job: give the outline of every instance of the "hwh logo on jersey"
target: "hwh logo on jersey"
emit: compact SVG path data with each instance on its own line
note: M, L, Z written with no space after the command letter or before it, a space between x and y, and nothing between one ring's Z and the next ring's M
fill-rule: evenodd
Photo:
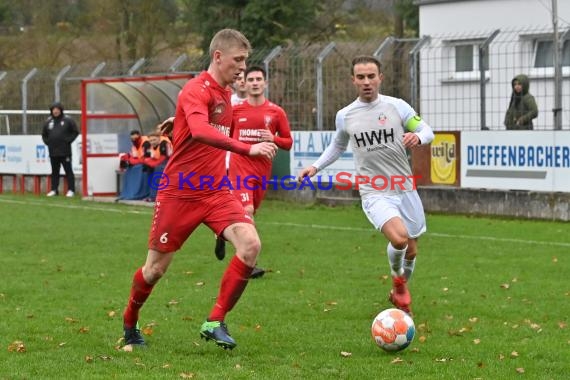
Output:
M377 131L368 131L353 135L355 141L358 147L366 147L372 145L377 144L381 145L390 142L394 143L394 131L392 128L389 130L385 129L381 129Z

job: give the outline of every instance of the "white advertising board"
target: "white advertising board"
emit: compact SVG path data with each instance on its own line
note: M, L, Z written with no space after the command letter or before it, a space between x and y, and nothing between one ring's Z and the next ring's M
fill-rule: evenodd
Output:
M505 189L556 192L570 192L570 131L474 131L461 133L461 187L472 188Z
M314 163L333 140L335 131L292 131L293 145L290 151L290 169L291 175L296 176L300 170ZM349 144L346 150L338 160L317 174L322 178L321 183L329 182L327 178L332 177L333 181L338 173L343 172L347 172L353 175L356 174L352 150Z
M10 135L8 136L0 136L0 173L15 174L51 174L51 169L48 148L43 142L40 135ZM118 154L118 141L117 134L93 134L88 136L87 143L87 148L88 154ZM72 166L75 174L81 174L82 169L81 135L72 144ZM62 168L61 173L64 173Z

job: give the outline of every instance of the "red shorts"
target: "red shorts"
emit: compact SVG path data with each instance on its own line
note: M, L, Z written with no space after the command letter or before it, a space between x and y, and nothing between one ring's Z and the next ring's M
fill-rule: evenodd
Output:
M239 190L236 185L237 179L235 178L231 180L234 185L233 195L240 201L243 207L245 207L249 205L253 205L254 211L258 209L266 193L266 189L263 188L264 184L255 176L248 178L244 176L239 184ZM265 184L266 188L269 185Z
M236 223L253 223L252 219L245 213L243 207L229 191L218 191L208 195L208 197L193 199L158 199L155 205L154 214L148 244L149 249L167 253L177 251L197 227L202 223L206 224L215 234L221 235L225 228Z

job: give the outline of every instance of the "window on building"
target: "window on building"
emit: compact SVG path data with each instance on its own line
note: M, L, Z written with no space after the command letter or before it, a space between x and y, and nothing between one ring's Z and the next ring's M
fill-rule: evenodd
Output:
M459 45L455 47L455 72L466 72L479 71L479 45ZM483 68L488 71L489 63L489 56L487 53L483 58Z
M552 40L537 40L535 46L534 67L539 68L546 68L554 66L554 44ZM564 41L562 53L561 57L562 62L562 66L570 66L570 40Z

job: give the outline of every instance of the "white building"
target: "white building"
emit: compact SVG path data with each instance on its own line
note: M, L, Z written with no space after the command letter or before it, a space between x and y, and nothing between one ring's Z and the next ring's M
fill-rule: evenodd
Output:
M520 73L530 77L530 93L535 95L540 115L534 121L534 130L554 129L553 109L555 102L555 91L553 57L553 31L552 0L418 0L420 23L420 36L427 36L426 40L420 51L420 64L419 109L425 119L438 130L480 130L483 124L491 130L504 130L503 119L510 100L512 78ZM570 0L558 0L558 29L561 47L562 75L562 129L570 129ZM480 50L485 76L484 86L480 79ZM487 53L480 49L488 43ZM485 101L481 102L483 93Z

